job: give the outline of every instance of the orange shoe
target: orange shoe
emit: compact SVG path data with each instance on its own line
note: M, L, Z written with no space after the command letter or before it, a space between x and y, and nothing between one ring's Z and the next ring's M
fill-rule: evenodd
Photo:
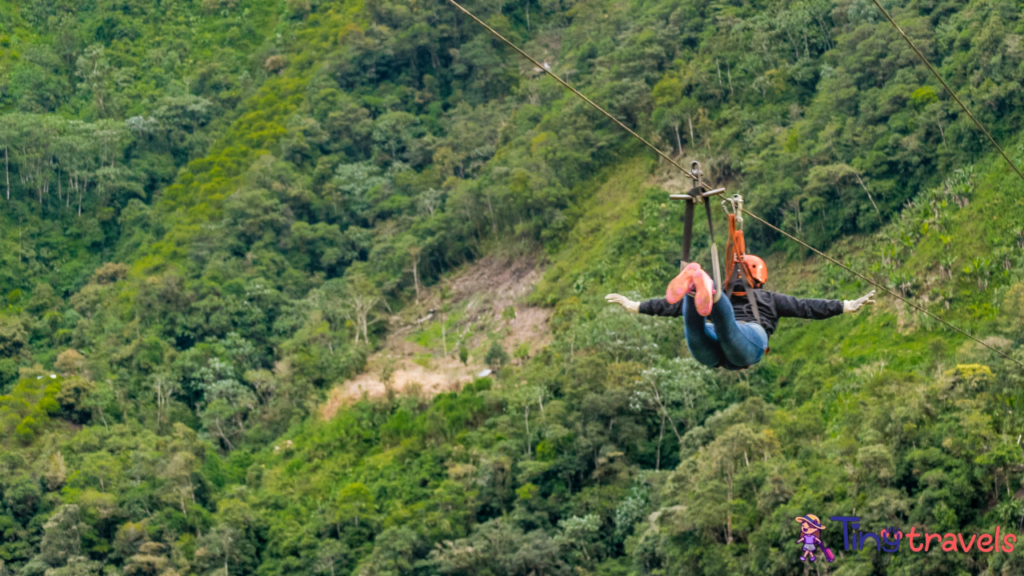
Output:
M702 316L706 317L711 313L714 301L714 283L710 276L701 269L693 277L693 282L696 288L695 303L698 313Z
M682 300L685 295L693 290L693 283L694 275L701 270L699 263L695 262L690 262L670 283L667 288L666 295L666 299L670 304L674 304Z

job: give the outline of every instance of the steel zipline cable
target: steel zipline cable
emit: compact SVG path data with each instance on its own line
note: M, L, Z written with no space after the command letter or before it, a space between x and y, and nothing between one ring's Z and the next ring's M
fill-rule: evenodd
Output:
M978 128L988 139L1006 161L1009 165L1011 169L1024 179L1024 175L1008 156L985 127L981 124L943 79L928 60L894 20L889 13L877 0L872 0L875 5L927 67L932 74L941 84Z
M852 269L796 237L771 224L762 218L742 208L743 213L755 219L764 225L806 248L823 258L883 291L887 294L899 300L934 319L951 329L995 352L1004 358L1024 367L1024 363L1017 360L941 318L923 307L913 302L864 275Z
M462 6L453 0L448 0L448 2L517 52L523 57L532 63L540 70L552 77L558 82L629 133L654 151L660 156L692 179L696 179L692 174L669 156L627 126L621 121L605 110L551 71L548 67L542 64ZM710 190L709 186L705 184L703 188Z
M698 179L681 165L572 86L555 74L548 68L492 28L454 0L446 0L453 6L476 22L537 67L621 127L691 179ZM926 309L894 292L876 281L858 272L794 236L771 224L764 219L742 208L743 213L751 217L775 231L805 247L828 261L934 319L952 330L961 334L1006 359L1024 368L1024 364L974 336L932 313ZM712 189L707 183L701 182L705 190Z

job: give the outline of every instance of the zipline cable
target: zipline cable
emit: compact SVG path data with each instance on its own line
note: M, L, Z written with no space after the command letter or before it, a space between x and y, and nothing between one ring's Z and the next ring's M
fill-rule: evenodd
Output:
M689 178L696 180L695 176L659 149L570 85L532 57L463 7L454 0L447 1L539 68L625 130L685 174ZM959 328L894 292L877 282L857 272L796 237L784 231L745 209L740 210L765 225L863 280L936 320L946 326L1024 368L1024 364ZM710 185L702 182L704 189L711 190Z
M897 24L886 9L882 7L878 0L872 0L874 4L882 13L926 66L935 77L974 123L984 134L1006 161L1014 172L1024 180L1024 175L1011 160L989 132L975 117L955 93L942 78L928 60Z
M845 265L796 237L773 225L757 215L752 213L745 209L741 208L742 212L782 235L808 249L833 264L842 268L848 272L874 286L893 297L936 320L951 329L961 334L994 352L1006 359L1024 367L1024 363L1017 360L932 313L923 307L913 302L866 276Z
M612 115L551 71L548 67L542 64L499 33L462 6L453 0L448 0L449 3L486 29L497 38L502 41L526 59L532 63L540 70L546 73L618 125L657 153L661 157L680 170L689 178L696 180L694 176L685 168ZM704 183L705 190L711 190L710 186Z

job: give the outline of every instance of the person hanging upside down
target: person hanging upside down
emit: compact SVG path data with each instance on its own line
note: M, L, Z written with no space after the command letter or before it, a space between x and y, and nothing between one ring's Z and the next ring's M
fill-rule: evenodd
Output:
M720 367L730 370L741 370L759 362L768 348L769 337L775 332L779 318L788 317L819 320L857 311L865 304L873 304L874 290L856 300L801 299L761 289L768 275L763 260L754 256L746 255L750 262L750 279L760 318L758 323L747 297L734 294L728 298L722 298L709 275L696 263L686 264L681 273L669 283L665 299L653 299L638 303L618 294L608 294L605 299L610 303L618 304L629 312L672 317L683 316L686 341L692 356L699 362L710 367Z

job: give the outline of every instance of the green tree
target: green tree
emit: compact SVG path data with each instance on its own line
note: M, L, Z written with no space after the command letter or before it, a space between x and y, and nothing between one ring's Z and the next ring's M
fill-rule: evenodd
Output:
M635 410L647 409L655 412L660 420L657 445L655 470L659 470L661 461L661 449L667 422L681 445L685 427L681 432L679 424L692 426L696 422L707 405L707 397L713 389L714 378L709 370L692 359L675 358L664 365L667 367L652 367L643 372L639 381L634 382L630 397L630 406Z
M377 321L373 316L374 312L381 300L380 291L370 278L360 271L351 271L345 278L344 293L344 309L347 316L355 325L356 332L355 343L359 342L360 332L365 342L369 343L368 330L369 325Z
M416 137L416 130L418 121L415 116L406 112L399 111L397 112L388 112L378 117L374 122L372 133L373 142L383 149L394 162L405 158L405 156L400 156L400 152L405 152L411 140Z
M73 559L77 564L80 557L82 543L81 539L82 531L89 528L82 522L79 506L71 504L60 506L43 525L44 534L39 545L39 553L32 562L41 562L53 568L59 568L69 564Z
M111 64L105 53L105 47L99 44L93 44L86 48L83 54L76 61L76 74L81 81L79 87L91 93L98 114L102 117L109 116L111 111L107 109L111 106L110 100L113 89L114 78L116 70Z
M384 530L377 538L378 545L374 546L373 552L353 573L362 576L406 576L414 573L416 554L419 543L419 537L414 531L406 527L392 527Z
M332 193L331 198L334 214L338 214L339 205L344 205L347 211L356 216L360 217L370 206L370 192L387 184L388 180L381 175L379 168L367 162L365 163L341 164L336 168L331 188Z
M509 358L500 342L496 341L493 341L484 357L484 362L496 370L508 362Z
M340 491L338 497L338 511L339 521L346 522L350 520L354 526L359 526L360 516L364 520L374 512L374 499L368 488L364 484L357 482L345 485Z
M335 576L339 563L343 562L350 556L350 550L345 544L334 539L326 539L320 543L316 553L316 561L314 565L314 571L318 574L330 574L330 576Z
M87 556L73 556L68 559L66 565L45 571L48 576L92 576L101 574L102 563L90 560Z
M161 128L165 131L166 137L172 149L183 151L186 159L190 160L204 153L207 141L202 129L211 121L215 105L209 100L203 97L191 94L186 94L182 96L167 96L162 98L154 115Z
M568 546L575 548L584 558L589 565L594 559L591 555L596 547L599 532L601 528L601 520L596 514L589 514L583 517L574 516L559 521L558 525L561 530L560 536Z
M530 409L536 405L543 413L544 407L544 401L550 392L544 386L524 383L504 390L504 394L509 412L513 414L523 413L526 442L526 454L528 458L532 456L532 438L530 430Z

